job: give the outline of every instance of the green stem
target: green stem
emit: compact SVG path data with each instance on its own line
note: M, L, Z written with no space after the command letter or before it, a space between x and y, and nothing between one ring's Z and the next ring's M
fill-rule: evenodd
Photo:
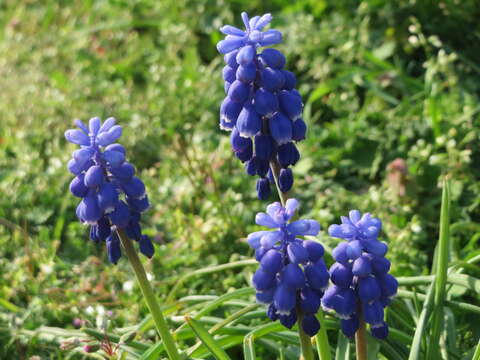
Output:
M280 166L280 165L276 159L270 161L270 167L272 172L273 178L274 178L277 190L282 206L285 206L286 202L288 198L288 193L284 193L280 190L279 183L278 178L279 180Z
M308 335L304 333L301 324L303 318L303 314L297 308L298 328L298 332L300 339L301 353L300 360L314 360L313 350L312 346L311 339ZM278 181L280 170L280 166L276 159L270 161L270 166L280 200L284 207L288 198L288 193L284 193L280 190Z
M363 318L363 316L360 312L359 317L360 317L359 328L356 333L355 335L356 347L356 359L359 360L367 360L367 346L366 331L366 327L365 322Z
M316 336L317 350L320 360L331 360L331 355L329 342L327 332L326 326L323 314L324 313L320 310L318 313L317 317L319 321L321 326L319 331Z
M314 356L313 349L310 336L309 336L304 332L302 327L301 324L303 319L303 315L301 311L297 308L298 328L298 332L300 340L301 352L300 360L314 360Z
M174 341L161 310L151 286L148 280L143 266L135 250L131 241L122 229L116 229L126 254L136 275L138 283L140 287L145 300L154 320L156 327L165 346L168 355L171 360L180 360L181 358L178 352Z

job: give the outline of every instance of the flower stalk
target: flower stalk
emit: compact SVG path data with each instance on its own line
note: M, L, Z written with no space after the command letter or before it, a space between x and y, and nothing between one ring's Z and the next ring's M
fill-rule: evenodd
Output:
M355 334L356 352L356 359L359 360L367 360L367 349L366 328L365 322L362 315L360 314L359 328Z
M117 229L117 232L126 255L133 269L145 300L150 311L157 329L166 349L168 355L171 360L180 360L181 358L178 352L173 338L169 330L165 319L163 315L152 288L149 282L144 268L135 250L131 241L128 237L123 229Z

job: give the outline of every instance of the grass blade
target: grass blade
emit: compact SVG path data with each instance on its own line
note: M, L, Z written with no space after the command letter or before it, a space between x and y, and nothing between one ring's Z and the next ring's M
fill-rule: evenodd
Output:
M350 346L348 338L344 336L344 335L341 330L338 333L338 338L337 343L335 360L349 360L350 358Z
M424 334L426 327L427 321L433 305L434 297L434 284L432 283L429 288L426 299L423 306L422 311L418 320L417 325L413 339L408 360L417 360L421 359L421 347L422 339L427 336Z
M317 316L319 320L321 327L315 338L316 339L317 349L318 355L320 360L331 360L331 352L327 332L326 325L324 319L324 313L320 310Z
M277 323L270 323L256 328L245 336L244 341L244 360L256 360L255 354L255 350L254 345L255 338L259 338L272 332L285 330L281 324Z
M435 271L434 294L434 309L432 315L432 325L431 336L428 349L428 359L435 359L439 357L439 348L438 346L443 325L444 311L443 307L446 296L447 273L448 269L449 253L450 245L449 247L450 237L449 231L450 219L450 187L449 180L445 179L443 188L440 221L440 229L439 240L437 248L437 253Z
M220 346L214 339L212 335L207 331L195 320L189 316L185 316L185 320L205 346L209 349L214 356L219 360L229 360L230 358L226 352Z

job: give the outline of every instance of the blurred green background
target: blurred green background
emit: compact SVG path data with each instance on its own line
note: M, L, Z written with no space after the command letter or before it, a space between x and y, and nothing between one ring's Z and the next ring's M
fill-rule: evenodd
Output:
M113 310L116 327L136 323L147 313L125 258L116 266L108 265L104 248L88 241L88 230L75 219L76 199L67 191L72 175L65 168L74 146L66 143L63 134L78 119L115 116L124 128L123 144L146 184L153 206L144 218L145 231L156 240L156 256L147 266L159 295L170 288L175 277L203 267L252 257L243 237L255 229L253 216L267 205L256 199L255 180L245 175L242 164L231 155L228 134L218 129L218 109L223 96L222 60L214 45L222 36L217 29L223 24L241 25L240 11L253 15L271 12L274 17L271 26L284 32L284 41L278 48L287 55L287 68L296 73L305 105L304 118L309 128L306 140L300 145L302 159L294 168L295 177L294 196L302 200L301 216L316 218L325 229L351 208L370 212L384 220L383 240L388 242L395 276L425 274L431 266L438 230L441 177L448 173L452 179L453 261L479 255L480 221L480 120L480 3L476 1L303 0L299 1L89 0L2 0L0 8L0 327L14 329L34 329L41 325L70 327L74 317L93 320L100 311ZM0 332L0 358L11 359L38 355L60 359L61 351L53 345L16 336L11 332ZM252 267L192 280L179 294L219 294L248 283ZM479 330L479 320L459 317L460 345L474 346ZM320 239L328 246L336 244L324 232ZM478 268L471 268L473 275L480 275ZM462 293L467 302L477 301Z

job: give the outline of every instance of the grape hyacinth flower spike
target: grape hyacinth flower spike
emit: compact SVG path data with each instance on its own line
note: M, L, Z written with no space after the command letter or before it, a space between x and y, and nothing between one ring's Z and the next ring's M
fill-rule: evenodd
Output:
M319 234L320 224L314 220L299 220L289 223L299 205L297 199L288 199L284 208L278 201L267 206L266 213L261 212L256 215L256 224L273 229L269 231L258 231L250 234L247 239L248 243L255 251L255 255L260 266L253 276L252 282L255 289L257 301L268 305L267 315L272 321L279 320L285 327L290 328L297 322L297 314L302 313L301 325L304 332L310 336L314 336L320 330L320 324L315 316L320 306L320 300L329 280L329 275L323 259L324 251L323 246L317 242L310 240L303 240L298 237L307 235L314 236Z
M341 220L342 224L335 224L328 227L330 236L347 240L342 242L333 250L332 255L336 261L329 269L331 279L333 284L327 290L322 300L322 305L324 309L335 311L341 319L341 327L344 334L348 337L353 337L363 321L369 324L371 333L376 338L383 339L388 336L388 326L384 320L384 308L390 304L391 298L397 293L398 283L393 275L388 274L390 267L390 262L385 257L388 247L384 242L380 242L377 238L381 229L381 221L368 213L362 214L357 210L351 210L348 217L342 216Z
M73 157L68 164L69 171L75 175L70 185L70 190L72 194L82 199L76 209L77 216L81 222L90 226L90 238L96 242L105 241L109 259L112 263L116 264L121 256L122 247L136 275L138 282L159 334L165 346L169 359L180 360L180 356L156 297L149 282L144 268L130 239L136 240L139 244L140 252L150 258L155 254L153 244L147 236L142 234L140 223L140 214L149 208L149 203L144 184L135 174L135 167L126 161L126 152L124 147L116 142L122 136L122 129L116 122L115 118L108 118L103 124L97 116L89 120L88 128L81 120L76 120L75 125L79 128L67 130L64 135L68 141L81 147L73 153Z
M276 184L282 193L288 192L293 184L293 175L289 165L295 165L300 156L295 144L305 138L306 125L302 118L303 105L301 96L295 88L296 80L294 73L284 69L286 61L285 56L279 51L273 48L267 48L260 52L260 48L280 43L283 35L277 30L271 29L263 31L273 18L270 14L250 18L244 11L241 15L245 27L245 31L229 25L222 26L219 30L227 36L217 44L218 51L223 54L226 65L223 69L224 86L226 95L220 107L220 128L231 132L231 146L237 158L244 163L247 174L260 177L257 181L257 195L262 200L269 198L271 184Z
M81 120L74 121L78 128L65 131L65 137L69 142L80 145L80 149L74 151L72 159L68 162L68 169L75 177L70 184L70 192L81 200L76 209L77 216L81 222L90 226L90 238L95 242L105 241L110 262L116 264L121 256L121 250L119 238L116 229L124 229L128 236L139 243L140 252L151 259L154 253L154 248L148 236L142 234L140 223L140 214L149 208L149 202L143 182L135 174L135 169L133 165L126 161L126 152L124 147L116 142L122 135L122 129L116 122L115 118L109 118L102 124L98 116L89 120L88 128Z

